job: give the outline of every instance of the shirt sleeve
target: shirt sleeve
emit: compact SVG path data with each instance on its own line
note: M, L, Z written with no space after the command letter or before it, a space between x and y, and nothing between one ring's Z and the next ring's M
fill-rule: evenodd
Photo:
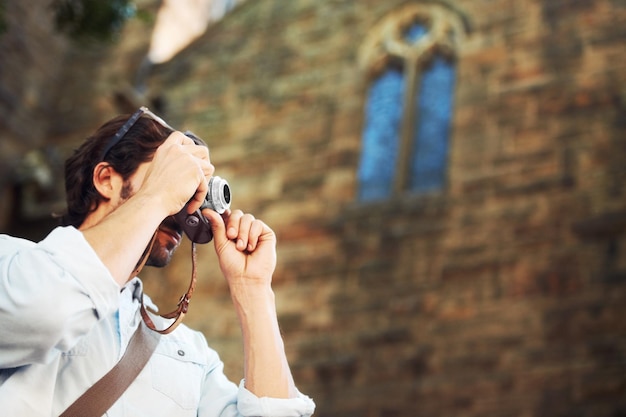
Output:
M102 318L115 311L119 305L119 289L109 272L80 232L72 227L60 227L53 230L44 240L37 244L5 235L0 236L0 368L15 367L35 363L46 363L55 355L69 350Z
M196 333L197 337L196 343L201 343L206 355L206 372L202 386L202 392L197 417L310 417L316 408L312 399L298 391L296 398L288 399L281 399L265 397L259 398L245 388L245 380L241 380L239 387L227 378L224 372L224 365L216 351L209 347L202 333Z
M298 391L297 397L289 399L281 399L265 397L259 398L245 388L245 380L242 380L239 385L237 409L241 415L247 417L255 416L264 417L310 417L313 413L315 409L315 405L312 399Z

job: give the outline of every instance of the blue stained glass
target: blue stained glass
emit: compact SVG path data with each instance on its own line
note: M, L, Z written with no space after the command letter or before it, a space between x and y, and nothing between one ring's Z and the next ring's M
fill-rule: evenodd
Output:
M404 39L410 43L414 43L417 41L427 33L427 27L417 23L410 26L404 35Z
M361 162L358 174L360 184L359 197L361 201L367 201L386 198L390 196L397 163L397 158L399 142L398 137L401 122L404 84L404 79L402 73L393 69L389 69L373 82L369 90L365 111L365 126L363 134Z
M422 192L436 190L444 187L447 165L448 145L450 133L456 73L453 64L440 56L436 56L429 67L423 70L418 99L417 114L418 125L415 134L412 159L412 165L409 188L411 191Z
M394 178L396 174L403 108L403 97L405 85L404 75L396 69L390 68L371 84L367 97L361 159L358 175L360 185L359 196L360 201L368 201L387 198L391 195ZM421 192L439 189L444 186L447 166L448 140L452 113L455 79L455 68L450 62L440 57L435 57L432 63L422 71L421 85L417 94L416 119L418 123L414 138L410 177L408 187L410 191ZM414 43L428 32L424 25L416 24L407 29L404 35L407 42Z

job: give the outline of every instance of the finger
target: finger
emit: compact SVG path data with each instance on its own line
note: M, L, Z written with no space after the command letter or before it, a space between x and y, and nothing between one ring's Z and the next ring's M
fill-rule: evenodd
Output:
M255 219L251 214L245 214L240 218L239 231L236 243L237 249L243 251L248 248L249 240L250 233L252 225Z
M198 176L197 178L198 182L198 186L194 194L190 200L187 206L187 212L190 214L196 211L204 202L206 196L208 192L208 182L203 170L199 163L198 170Z
M188 143L194 144L192 140L180 132L178 131L173 131L168 137L161 145L161 146L166 145L166 146L175 145L181 145L190 144Z
M188 214L192 214L201 207L204 202L208 189L206 186L199 186L192 198L188 202L186 206L186 210Z
M234 212L229 212L227 216L224 216L226 222L227 228L226 234L229 239L233 240L237 238L239 231L240 220L243 216L243 212L240 210L235 210Z
M186 146L187 145L192 146L196 146L195 142L192 139L180 132L175 132L182 136L182 140L181 144Z
M247 250L250 252L254 251L258 245L259 239L264 232L265 228L265 224L261 220L255 219L251 225L248 240Z
M199 163L202 170L204 176L207 180L208 181L213 175L215 171L215 169L214 165L209 162L207 161L209 160L199 160Z
M192 142L188 149L193 155L201 159L206 160L210 160L209 156L210 156L208 147L200 146L196 145Z
M219 254L229 240L226 235L226 227L225 222L221 215L213 210L207 208L207 209L202 210L202 215L206 217L210 224L213 235L215 247Z
M199 160L205 176L209 178L213 176L215 169L214 165L210 162L209 151L207 147L203 146L199 146L194 143L188 136L183 135L183 139L186 143L183 143L183 150L189 153Z

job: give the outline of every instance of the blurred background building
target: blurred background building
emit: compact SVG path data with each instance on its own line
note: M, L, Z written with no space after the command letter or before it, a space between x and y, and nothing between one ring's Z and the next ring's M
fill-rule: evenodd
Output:
M619 0L249 0L245 1L187 1L197 19L172 25L175 35L154 33L160 22L181 22L171 15L167 18L158 0L100 2L111 5L118 13L106 19L102 32L95 16L84 26L63 23L58 12L65 5L81 1L0 1L0 231L39 240L56 224L50 213L63 211L62 163L66 155L106 119L148 104L172 125L194 131L209 144L217 174L230 180L235 206L264 219L279 235L279 264L274 278L280 320L294 375L301 390L313 396L318 404L317 417L626 417L626 3ZM199 248L201 277L185 323L202 331L226 363L226 372L235 382L242 376L241 341L226 286L215 264L211 246ZM188 242L165 270L144 270L148 290L166 312L185 290L191 271Z

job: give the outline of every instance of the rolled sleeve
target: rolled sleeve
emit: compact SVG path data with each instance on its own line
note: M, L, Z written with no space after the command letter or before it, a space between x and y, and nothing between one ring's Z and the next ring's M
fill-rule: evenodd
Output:
M238 411L242 416L249 417L255 416L262 417L310 417L313 413L315 409L315 405L312 399L298 391L297 397L288 399L281 399L265 397L258 397L245 388L245 380L242 380L239 385L238 398Z

